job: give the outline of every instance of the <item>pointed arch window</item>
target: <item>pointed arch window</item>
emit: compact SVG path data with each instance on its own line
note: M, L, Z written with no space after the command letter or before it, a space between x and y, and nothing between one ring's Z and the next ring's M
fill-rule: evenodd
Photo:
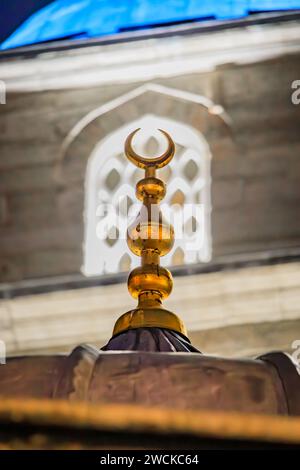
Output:
M175 226L176 239L173 250L166 256L162 258L162 264L168 266L210 261L211 257L211 230L210 163L211 157L208 144L201 134L190 126L170 119L152 115L145 115L141 118L121 127L109 135L96 146L89 159L85 178L85 205L84 218L85 228L83 272L87 275L94 275L127 271L138 264L138 258L129 252L126 242L126 232L128 225L128 215L134 217L135 182L142 177L142 171L131 165L123 155L123 148L126 137L133 129L140 127L144 131L137 134L135 146L141 154L152 156L161 152L166 144L163 137L155 129L162 128L169 132L176 144L176 154L170 165L160 171L160 176L167 184L167 195L163 202L170 210L172 222ZM196 206L200 209L195 213Z

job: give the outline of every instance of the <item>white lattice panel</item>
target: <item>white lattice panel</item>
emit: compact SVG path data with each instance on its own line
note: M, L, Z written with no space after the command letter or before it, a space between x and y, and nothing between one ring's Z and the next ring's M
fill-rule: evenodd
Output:
M151 115L147 115L121 128L108 136L97 145L89 160L86 177L84 262L83 271L88 275L126 271L139 264L139 259L129 251L126 242L126 228L138 210L135 194L135 183L143 176L143 172L128 162L123 153L124 142L129 132L138 127L142 129L136 136L134 144L137 151L146 156L154 156L164 151L166 140L156 129L161 128L169 132L176 144L176 154L170 164L159 172L159 176L167 183L167 195L162 204L163 213L174 224L176 239L173 250L162 259L162 264L168 266L209 261L211 256L210 223L211 204L210 199L210 153L207 143L197 131L186 125L172 120Z

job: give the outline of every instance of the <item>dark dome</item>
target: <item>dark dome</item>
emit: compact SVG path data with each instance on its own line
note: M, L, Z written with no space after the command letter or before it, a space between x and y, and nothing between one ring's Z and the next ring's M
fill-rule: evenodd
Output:
M106 345L101 350L106 351L120 350L127 351L170 352L199 352L190 342L187 338L180 334L170 330L158 328L151 328L146 328L130 329L112 337Z

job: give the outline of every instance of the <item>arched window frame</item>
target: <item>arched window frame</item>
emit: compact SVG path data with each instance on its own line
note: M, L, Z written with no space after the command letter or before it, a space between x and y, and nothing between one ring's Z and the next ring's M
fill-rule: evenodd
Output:
M120 195L127 196L136 204L133 176L135 172L140 172L140 178L143 174L142 171L138 170L123 157L122 158L124 142L129 132L138 127L149 132L161 127L171 134L179 150L170 165L172 176L168 182L168 191L163 203L170 204L173 195L178 189L183 192L186 204L193 204L202 203L202 226L196 230L201 230L201 237L202 241L198 250L186 250L187 241L177 236L172 251L162 259L162 265L173 266L172 257L181 250L184 257L184 264L210 261L211 257L211 180L210 171L211 153L207 142L198 130L184 123L167 118L150 114L146 115L123 126L108 135L97 144L89 158L87 168L85 182L85 200L84 219L85 225L84 248L84 264L82 268L85 275L95 275L119 272L124 255L131 260L131 268L139 264L139 259L130 252L126 244L125 234L128 223L126 219L123 220L121 237L111 246L97 236L97 225L99 221L99 202L116 204ZM112 169L116 169L120 177L119 186L110 194L105 188L105 179ZM184 178L183 170L186 164L192 160L197 164L199 174L192 182ZM145 134L140 132L140 138L137 134L136 146L139 139L145 138ZM163 138L160 146L166 145ZM191 243L197 234L192 234ZM188 213L186 217L191 217ZM184 223L188 222L184 218Z

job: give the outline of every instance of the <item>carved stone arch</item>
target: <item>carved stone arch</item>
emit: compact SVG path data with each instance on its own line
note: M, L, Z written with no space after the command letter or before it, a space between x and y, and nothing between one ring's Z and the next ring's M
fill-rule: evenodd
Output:
M97 143L123 125L136 120L146 114L150 114L172 119L190 126L199 132L208 143L212 154L217 157L222 152L218 142L229 133L230 120L221 106L217 105L209 99L199 95L154 84L146 84L99 107L89 113L77 123L69 133L65 140L59 162L61 179L64 184L83 183L88 159Z
M129 130L140 126L140 121L147 116L155 117L157 123L167 120L190 129L207 148L207 152L217 156L215 152L220 152L221 148L218 143L223 136L228 134L228 123L226 115L222 109L206 98L190 93L172 89L157 85L150 84L138 88L96 109L83 118L71 131L65 141L63 155L59 162L59 172L64 191L82 195L81 189L85 187L85 193L88 194L88 188L84 185L89 162L103 143L122 128ZM83 214L87 202L82 197L75 202L79 214ZM95 274L106 271L116 271L116 266L112 269L106 269L103 265L98 271L86 269L87 274ZM78 229L82 242L84 241L84 226L82 222ZM206 207L210 209L210 193L206 198ZM96 257L97 250L95 245L91 244ZM206 255L206 259L210 259L210 248ZM134 191L133 183L131 183L131 191ZM176 136L170 131L176 142ZM137 170L133 166L131 172ZM167 261L171 262L171 255ZM78 249L82 250L82 244ZM200 261L196 257L194 261ZM161 124L156 127L163 127ZM170 192L167 197L171 197ZM114 158L118 157L115 153Z

